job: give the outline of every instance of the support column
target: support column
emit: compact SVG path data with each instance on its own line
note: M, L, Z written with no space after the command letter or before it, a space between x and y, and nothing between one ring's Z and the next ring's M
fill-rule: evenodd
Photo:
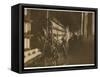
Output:
M80 30L82 36L83 34L83 26L84 28L83 24L84 25L83 21L84 23L83 18L84 20L83 11L81 14L81 32Z
M87 40L88 36L87 28L88 24L88 13L84 13L84 38L86 38Z

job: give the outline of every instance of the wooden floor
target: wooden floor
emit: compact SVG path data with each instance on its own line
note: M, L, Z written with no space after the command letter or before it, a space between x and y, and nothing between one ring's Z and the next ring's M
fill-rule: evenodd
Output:
M39 56L34 59L31 60L24 65L26 67L36 67L40 66L38 67L45 66L52 66L63 65L67 64L65 65L80 64L93 64L94 62L94 43L90 41L86 40L85 40L81 46L78 46L78 48L73 50L74 51L65 51L69 53L65 54L63 50L59 50L59 51L52 54L51 52L50 54L48 49L48 53L45 54L41 53L43 54Z

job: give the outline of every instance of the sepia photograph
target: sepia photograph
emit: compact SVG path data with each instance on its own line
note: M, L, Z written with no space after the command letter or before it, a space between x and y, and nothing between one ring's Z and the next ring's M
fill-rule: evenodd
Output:
M29 69L48 68L52 68L65 67L84 66L88 66L95 65L95 26L95 12L93 11L86 11L68 10L49 9L33 8L24 8L24 69Z

